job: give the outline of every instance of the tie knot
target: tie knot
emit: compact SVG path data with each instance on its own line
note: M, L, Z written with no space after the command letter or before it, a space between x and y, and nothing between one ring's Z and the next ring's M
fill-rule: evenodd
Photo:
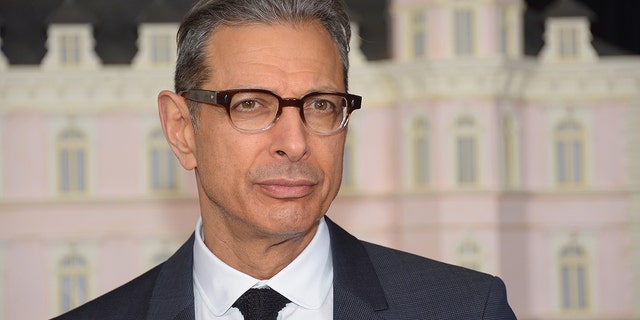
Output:
M245 320L256 320L277 319L277 315L282 308L290 301L271 288L266 288L262 289L252 288L243 294L232 306L239 309Z

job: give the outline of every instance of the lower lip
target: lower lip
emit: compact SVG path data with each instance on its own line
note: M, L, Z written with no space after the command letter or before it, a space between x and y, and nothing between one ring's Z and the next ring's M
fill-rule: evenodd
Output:
M313 186L309 185L297 185L293 186L281 185L276 185L269 184L265 185L259 185L265 192L268 196L278 199L296 199L304 197L310 194L313 190Z

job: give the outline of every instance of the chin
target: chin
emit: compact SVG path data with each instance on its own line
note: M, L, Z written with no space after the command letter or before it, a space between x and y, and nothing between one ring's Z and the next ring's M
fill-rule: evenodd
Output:
M292 212L286 209L284 212L278 212L273 214L270 219L271 223L269 228L275 233L283 235L295 236L305 234L317 226L321 217L317 215L311 216L307 214L296 211Z

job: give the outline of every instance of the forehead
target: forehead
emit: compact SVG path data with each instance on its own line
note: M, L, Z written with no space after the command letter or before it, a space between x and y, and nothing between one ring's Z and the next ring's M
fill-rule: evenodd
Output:
M220 26L211 34L206 51L207 55L207 65L210 70L210 81L219 91L223 85L227 89L253 86L274 89L270 86L286 88L306 83L319 89L330 90L344 90L342 64L336 43L319 21L307 21L296 23L250 24L227 26Z

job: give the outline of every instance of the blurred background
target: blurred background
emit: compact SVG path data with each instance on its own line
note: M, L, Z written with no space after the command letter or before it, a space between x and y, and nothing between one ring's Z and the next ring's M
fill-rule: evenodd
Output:
M640 0L346 0L354 19L349 90L364 97L363 109L353 114L346 147L342 190L327 215L360 238L503 277L507 285L509 300L519 319L640 319L640 18ZM156 98L158 91L171 88L175 56L175 35L180 21L193 2L185 0L0 0L0 285L0 319L47 319L113 289L169 257L192 233L199 213L193 175L180 168L166 143L157 119Z

